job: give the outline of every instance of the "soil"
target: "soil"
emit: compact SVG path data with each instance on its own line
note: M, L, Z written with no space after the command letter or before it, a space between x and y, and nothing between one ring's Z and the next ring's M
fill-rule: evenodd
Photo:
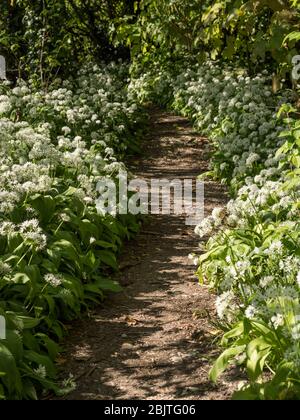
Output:
M121 270L116 277L124 287L124 292L111 296L97 309L72 325L67 341L64 345L65 351L60 360L62 378L74 375L77 385L76 391L63 398L81 400L157 399L210 400L229 399L241 379L238 373L232 369L216 386L208 380L208 371L221 350L217 347L218 333L212 321L215 317L214 297L208 287L199 285L195 272L196 268L188 258L189 253L199 252L199 238L193 232L194 228L186 225L184 216L170 215L150 215L146 220L138 237L127 245L120 263ZM174 179L193 178L208 170L209 154L209 142L195 132L188 120L155 108L150 112L151 128L143 143L142 157L130 162L130 169L136 176L147 179L156 178ZM226 204L227 196L224 187L217 183L209 182L205 184L205 211L208 215L214 208Z

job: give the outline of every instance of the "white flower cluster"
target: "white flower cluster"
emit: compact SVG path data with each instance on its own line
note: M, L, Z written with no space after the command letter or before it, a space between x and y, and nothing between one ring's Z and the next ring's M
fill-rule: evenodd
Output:
M128 66L122 63L105 65L86 65L73 80L55 80L46 92L36 90L31 81L27 83L19 79L17 86L13 88L6 82L0 83L0 240L14 236L16 245L20 247L20 240L33 251L47 251L49 233L42 219L43 210L38 203L39 197L46 197L51 204L59 196L60 209L58 221L66 222L71 219L68 213L73 210L67 208L69 197L73 196L81 202L82 208L89 208L95 212L96 184L104 176L115 176L124 166L122 159L127 150L131 145L133 134L142 118L137 105L129 97L125 82L128 76ZM56 288L60 283L59 277L49 274L44 280ZM4 275L11 271L7 265L1 262L0 254L0 274ZM48 216L45 209L44 218Z
M220 232L211 238L208 244L209 253L216 250L217 257L207 260L202 267L213 286L218 288L222 293L216 302L217 312L220 318L230 323L244 317L263 321L286 337L287 343L291 343L291 349L287 348L288 360L292 358L298 368L299 354L294 351L299 335L292 320L300 316L299 284L300 280L300 232L299 215L300 193L297 181L287 188L287 172L284 168L285 156L276 152L284 142L284 138L277 137L283 129L271 108L270 97L267 93L269 88L265 88L262 76L253 80L244 77L239 78L233 98L229 87L222 87L222 97L216 92L215 100L219 100L218 116L213 118L213 122L204 125L212 132L217 146L217 156L215 162L217 171L236 188L236 197L227 204L226 211L227 215ZM214 216L209 216L195 231L201 236L207 236L215 232ZM196 109L194 117L201 128L201 109ZM256 106L247 103L248 100L255 100ZM227 258L222 257L221 249L227 254ZM210 106L206 101L203 110ZM265 95L265 100L262 96L259 103L258 97ZM230 78L229 85L234 80ZM225 111L223 103L227 104ZM188 107L192 106L189 100Z
M129 100L122 81L127 70L125 65L112 64L108 66L88 66L81 70L75 82L56 80L47 93L36 91L21 80L18 86L11 90L5 85L0 85L0 90L6 93L0 96L0 198L0 213L7 216L27 197L37 193L45 193L62 180L56 180L56 173L64 171L66 178L73 178L72 186L78 189L78 196L92 202L95 194L95 184L101 175L117 172L124 165L118 161L118 156L124 153L128 146L124 140L124 133L136 120L137 106Z
M282 140L279 135L283 128L276 118L273 95L267 74L260 74L253 78L248 77L245 73L231 68L223 68L215 62L209 62L184 72L176 81L174 87L174 107L182 111L194 119L197 127L200 131L209 135L218 148L218 152L214 159L215 167L223 178L244 176L248 173L252 173L253 167L268 168L274 163L270 161L274 156L274 150L282 144Z

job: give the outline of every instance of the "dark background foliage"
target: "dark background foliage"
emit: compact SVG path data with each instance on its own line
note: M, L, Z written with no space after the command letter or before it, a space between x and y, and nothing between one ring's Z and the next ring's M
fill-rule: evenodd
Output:
M54 75L60 73L66 76L83 62L92 58L97 61L111 61L117 58L129 59L129 49L121 45L117 47L113 45L111 35L112 25L114 21L126 15L134 16L134 0L3 0L0 5L0 53L7 58L9 75L13 78L20 77L39 76L40 80L44 82Z
M286 38L289 33L295 34L299 29L299 0L237 0L229 1L195 0L189 1L173 0L2 0L0 7L0 53L7 58L10 78L34 76L44 83L59 73L66 77L84 62L90 59L108 62L119 58L126 59L131 58L143 67L155 62L162 64L171 60L193 59L200 61L210 58L237 62L254 74L259 70L267 68L275 73L280 78L290 72L292 58L299 50L299 35Z

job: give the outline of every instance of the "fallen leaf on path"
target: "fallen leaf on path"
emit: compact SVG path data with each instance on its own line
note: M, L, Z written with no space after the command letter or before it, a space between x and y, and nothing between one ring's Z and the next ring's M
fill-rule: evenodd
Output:
M219 335L221 331L216 329L212 330L208 330L208 333L211 335L215 336Z
M130 326L135 326L139 321L136 319L130 316L126 316L124 320L125 320L126 323Z
M196 319L202 319L207 318L208 314L208 312L205 308L204 310L197 310L193 312L193 318Z
M62 365L66 363L67 361L68 360L62 357L58 357L55 362L59 365Z

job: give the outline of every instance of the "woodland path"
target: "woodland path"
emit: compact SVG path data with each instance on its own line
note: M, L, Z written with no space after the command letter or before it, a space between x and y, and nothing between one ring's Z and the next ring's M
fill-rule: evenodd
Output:
M188 254L198 249L199 238L193 233L193 227L186 226L184 217L174 216L153 216L148 217L137 239L128 244L121 259L121 269L118 279L124 287L124 292L114 295L98 308L83 319L72 324L61 362L62 378L72 373L76 379L77 389L65 398L82 400L123 399L193 399L206 400L230 398L238 378L235 372L231 372L216 386L208 380L208 372L219 351L216 345L215 329L209 320L215 316L214 298L206 287L200 287L195 276L195 267L188 259ZM208 159L209 145L206 139L195 133L187 119L159 110L152 110L150 130L143 143L143 157L130 163L130 169L135 175L145 178L194 178L208 169ZM227 199L224 188L216 183L208 182L205 191L206 213L210 213L214 207L223 205Z

